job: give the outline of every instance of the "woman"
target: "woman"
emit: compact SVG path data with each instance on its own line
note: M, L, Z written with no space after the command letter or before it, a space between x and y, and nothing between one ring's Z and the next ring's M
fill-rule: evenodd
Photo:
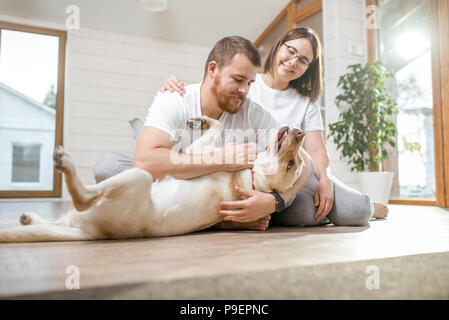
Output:
M289 207L279 214L272 215L271 220L274 224L304 226L318 225L331 222L336 225L357 226L365 226L371 217L380 218L386 218L388 211L387 205L381 203L371 202L368 197L344 185L330 174L328 157L323 136L323 128L318 101L322 88L322 48L317 34L309 28L299 27L287 32L281 36L271 49L264 65L263 74L257 74L256 78L249 91L248 97L269 111L279 123L303 128L306 135L303 147L310 155L315 165L315 174L309 182L307 186L298 193ZM169 77L164 85L161 91L175 91L184 94L184 84L174 77ZM249 223L248 228L254 228L257 224ZM224 225L231 227L237 224L230 223Z

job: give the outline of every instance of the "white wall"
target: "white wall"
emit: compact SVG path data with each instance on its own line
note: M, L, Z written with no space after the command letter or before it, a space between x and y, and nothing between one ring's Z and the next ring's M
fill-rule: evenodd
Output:
M132 157L135 147L135 141L128 120L138 116L145 117L154 96L168 76L175 75L187 83L195 83L201 81L203 74L203 68L210 48L191 44L161 40L131 35L83 28L81 24L80 30L68 30L66 65L63 144L74 160L82 181L87 184L94 183L92 168L100 154L106 152L116 152ZM64 30L65 26L47 22L0 15L0 20L37 26L55 28ZM71 199L64 184L63 199Z
M335 103L335 99L338 94L337 87L338 77L344 74L348 65L366 62L366 34L364 14L365 10L365 0L323 0L323 29L324 37L323 42L324 50L325 80L326 132L328 132L328 124L337 121L339 113ZM330 158L330 163L332 174L346 184L356 189L360 190L357 173L351 172L345 161L341 159L334 143L329 139L326 144ZM347 47L351 44L357 46L364 51L362 55L350 54Z

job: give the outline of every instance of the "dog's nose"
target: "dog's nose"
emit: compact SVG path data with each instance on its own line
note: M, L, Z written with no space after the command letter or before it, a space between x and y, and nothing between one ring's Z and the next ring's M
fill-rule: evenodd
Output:
M293 129L292 129L291 133L294 135L295 139L299 141L300 140L305 136L304 131L300 130L302 129L295 128Z

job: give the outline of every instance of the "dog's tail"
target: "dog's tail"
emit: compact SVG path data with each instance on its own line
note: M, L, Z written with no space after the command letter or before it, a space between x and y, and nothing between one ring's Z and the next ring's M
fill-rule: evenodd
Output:
M93 236L79 228L74 228L65 226L46 224L36 224L34 225L30 225L1 230L0 231L0 243L36 242L53 241L71 241L94 240Z

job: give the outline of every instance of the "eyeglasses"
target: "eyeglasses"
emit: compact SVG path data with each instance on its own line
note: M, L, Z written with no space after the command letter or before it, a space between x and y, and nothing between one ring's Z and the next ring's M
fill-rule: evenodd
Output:
M285 45L289 54L289 60L291 60L293 59L299 62L299 65L303 68L307 69L309 67L310 63L306 57L298 54L297 50L293 47L288 45L284 42L283 41L283 45Z

